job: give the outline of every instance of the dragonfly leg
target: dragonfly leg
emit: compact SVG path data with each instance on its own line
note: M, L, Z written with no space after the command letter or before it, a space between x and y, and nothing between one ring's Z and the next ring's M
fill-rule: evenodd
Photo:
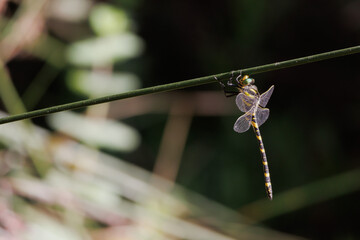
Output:
M234 83L233 84L234 72L236 71L231 71L231 75L230 79L226 82L226 85L222 82L215 76L213 77L217 80L215 81L218 81L222 88L229 87L238 87L238 84ZM236 77L236 82L239 83L239 82Z
M226 97L231 97L236 95L240 92L239 91L235 90L229 90L225 88L228 87L237 88L238 86L238 84L233 83L234 71L232 71L230 79L225 84L222 82L215 76L214 77L219 83L223 90Z
M229 85L229 81L226 86L223 82L221 82L215 75L214 77L219 83L223 90L226 97L231 97L236 95L240 92L233 90L228 90L226 89L227 85L229 87L236 87L236 84L230 83Z
M233 82L234 72L236 71L232 71L231 73L231 77L230 78L227 82L227 86L232 87L237 87L239 86L239 82L236 77L236 83ZM241 73L240 74L241 76Z
M240 80L239 80L242 76L242 70L240 70L240 73L238 77L236 77L236 81L239 86L240 84Z
M231 76L227 83L228 85L232 85L233 84L232 80L233 82L234 72L233 70L231 73Z
M223 89L224 91L225 85L225 84L219 80L215 75L214 77L219 83Z

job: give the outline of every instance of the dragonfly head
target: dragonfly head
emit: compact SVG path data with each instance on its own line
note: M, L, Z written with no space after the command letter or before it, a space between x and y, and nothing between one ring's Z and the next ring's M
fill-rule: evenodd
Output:
M249 77L248 75L244 75L239 81L239 82L241 85L242 86L246 86L251 85L255 83L255 80L254 79Z

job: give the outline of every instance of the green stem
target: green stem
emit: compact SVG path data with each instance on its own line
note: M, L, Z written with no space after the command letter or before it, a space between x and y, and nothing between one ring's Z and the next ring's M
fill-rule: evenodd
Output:
M231 76L232 72L227 72L224 73L177 82L140 89L124 93L107 96L94 99L85 100L56 106L33 111L21 114L14 115L0 119L0 124L1 124L37 117L53 113L74 109L80 108L112 101L129 98L137 96L168 91L190 87L216 82L215 76L220 80L226 79ZM360 45L352 47L328 52L304 57L255 67L234 71L233 72L236 76L241 73L245 74L254 74L276 70L295 66L319 61L332 58L358 53L360 52Z

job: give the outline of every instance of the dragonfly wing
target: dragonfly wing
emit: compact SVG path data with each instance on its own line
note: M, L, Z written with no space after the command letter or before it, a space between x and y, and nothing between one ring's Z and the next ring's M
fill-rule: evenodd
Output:
M250 111L248 112L247 112L238 118L234 125L234 131L239 132L237 133L242 133L247 131L250 127L250 125L252 117L252 112Z
M265 92L260 96L260 106L265 107L267 104L272 94L274 89L274 85L272 86Z
M239 93L236 98L236 103L239 109L243 112L248 112L254 104L255 98L250 98L252 97L247 96L243 93Z
M270 111L268 108L263 108L259 106L257 110L255 115L256 117L257 123L259 127L268 119Z

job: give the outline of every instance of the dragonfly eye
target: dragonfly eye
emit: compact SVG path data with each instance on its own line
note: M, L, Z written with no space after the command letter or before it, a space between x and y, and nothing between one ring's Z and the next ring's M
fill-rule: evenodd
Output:
M252 77L251 79L248 75L245 75L241 80L241 85L244 86L250 85L255 83L255 81Z

